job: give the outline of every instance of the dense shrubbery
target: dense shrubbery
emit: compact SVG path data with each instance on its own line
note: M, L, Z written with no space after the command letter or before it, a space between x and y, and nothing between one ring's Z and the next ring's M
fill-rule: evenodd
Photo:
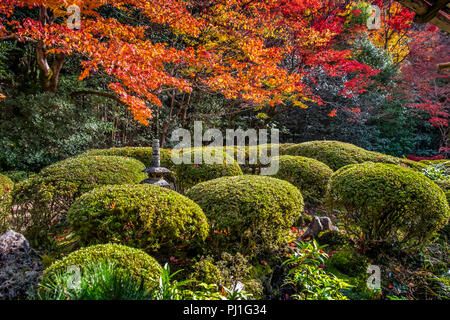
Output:
M278 179L262 176L257 176L243 175L245 176L225 177L216 179L199 184L188 191L187 196L195 201L203 210L209 219L211 228L211 239L208 243L217 251L238 251L250 255L257 253L256 247L270 247L279 245L283 240L286 233L286 229L291 227L302 215L303 209L303 198L299 190L289 183Z
M448 202L450 202L450 180L435 180L434 182L443 190L446 196Z
M288 181L298 188L301 192L306 204L318 204L322 201L326 193L328 182L333 173L333 172L328 166L321 162L314 159L297 156L278 156L279 166L279 170L273 177Z
M346 230L359 240L364 245L370 247L378 243L398 242L405 245L418 245L423 244L432 237L434 233L445 225L449 216L449 207L443 191L434 183L419 173L412 170L393 165L369 163L347 166L339 170L332 176L329 186L328 200L331 208L337 209L336 214L346 224Z
M40 285L41 296L45 294L45 289L51 287L52 283L62 277L58 277L61 273L68 272L67 267L78 267L81 273L88 273L90 267L94 264L105 262L114 263L117 272L124 275L130 276L138 283L142 281L144 288L149 289L155 286L159 278L162 269L156 260L141 250L121 245L113 244L105 244L87 247L78 250L55 262L45 270Z
M185 191L197 184L206 181L227 176L235 176L242 175L242 171L238 164L220 148L208 147L210 148L201 148L183 149L183 151L171 151L174 152L179 152L180 157L190 158L192 164L183 163L174 165L178 185L181 190ZM194 159L196 151L200 154L205 154L210 155L213 162L216 158L219 163L207 164L204 159L201 164L195 164Z
M367 161L376 162L396 164L411 168L416 170L420 170L426 167L422 164L412 161L406 159L402 159L375 152L371 152L351 144L337 141L310 141L288 147L284 153L288 155L302 156L316 159L328 165L334 171L347 165L362 163Z
M10 196L10 192L14 185L13 181L4 175L0 174L0 235L8 229L9 222Z
M98 186L120 184L135 183L139 183L147 177L142 171L146 168L141 162L131 158L112 156L82 156L71 158L54 164L41 170L39 176L46 178L51 178L56 181L74 182L78 188L78 192L83 193L92 189Z
M152 162L152 147L123 147L121 148L99 149L90 150L85 153L85 155L92 156L117 156L128 157L133 158L143 163L146 167L150 167ZM169 169L173 167L173 164L171 160L171 156L170 151L164 149L160 149L160 158L161 166Z
M203 242L207 235L209 228L207 220L201 208L191 200L171 190L157 186L143 184L145 185L131 185L109 186L94 189L78 198L69 210L67 216L74 234L78 236L82 245L113 242L140 248L148 251L171 250L175 252L177 246L193 246Z
M42 240L48 237L51 232L64 221L65 214L75 199L83 193L99 186L106 185L138 183L147 177L141 172L144 168L143 164L136 160L120 157L98 156L78 157L65 160L43 169L40 174L22 182L18 183L11 194L13 208L12 213L13 218L12 223L16 230L23 232L30 240L38 239Z

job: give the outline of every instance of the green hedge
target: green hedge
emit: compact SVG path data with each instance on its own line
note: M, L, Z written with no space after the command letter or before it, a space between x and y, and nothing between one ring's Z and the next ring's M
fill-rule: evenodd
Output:
M328 202L331 209L338 209L335 214L346 224L346 230L367 246L371 246L377 243L384 243L393 242L412 246L425 243L441 228L445 225L449 217L449 207L443 191L433 182L418 172L395 165L368 162L363 164L346 166L337 171L332 177L329 185Z
M333 173L333 171L325 164L317 160L299 156L278 156L279 166L279 170L273 177L288 181L298 188L301 192L306 203L314 205L322 202L326 193L328 182Z
M85 192L102 185L125 184L138 183L147 177L142 171L145 167L142 163L134 159L121 157L107 156L81 156L62 161L43 169L39 174L17 184L11 194L13 208L12 213L12 224L16 230L25 234L29 240L39 240L41 245L46 242L48 237L59 229L65 228L65 215L75 199Z
M103 244L82 248L55 262L44 271L42 279L40 283L41 288L46 286L55 279L56 274L66 272L68 267L75 266L79 268L81 275L89 263L112 262L121 270L128 275L130 275L138 281L143 280L146 288L151 289L157 283L162 269L156 260L141 250L117 244Z
M117 156L128 157L133 158L143 163L146 167L150 167L152 162L152 147L123 147L121 148L99 149L95 149L87 151L84 155L93 156ZM173 164L171 160L171 154L169 150L164 149L160 149L160 156L161 166L170 169L172 168Z
M187 192L187 196L195 201L203 210L209 219L211 229L209 242L214 250L221 252L233 252L239 251L244 254L252 255L262 248L276 247L284 241L287 230L302 216L303 208L303 198L299 190L289 182L264 176L257 176L245 175L241 176L219 178L196 185Z
M369 161L372 162L387 163L400 165L404 167L409 167L415 170L421 170L426 167L426 165L406 159L402 159L391 156L365 150L352 144L335 141L310 141L288 147L284 153L288 155L302 156L316 159L328 165L331 169L335 171L347 165L353 164L357 164Z
M70 209L67 216L74 234L78 236L82 245L113 242L143 249L148 252L161 250L162 251L174 250L178 246L200 244L206 237L209 230L207 219L200 207L191 200L171 190L156 186L144 184L140 185L105 186L86 193L76 200Z
M180 156L186 155L186 157L191 159L191 164L174 164L174 169L177 179L177 184L180 190L184 192L195 185L202 182L226 176L237 176L243 174L241 169L234 159L227 155L227 153L220 148L214 148L199 148L183 149L182 154L180 151ZM195 152L203 153L201 152L209 152L214 158L217 154L223 163L208 164L204 161L200 164L194 164L194 156Z
M73 182L77 185L79 193L84 193L98 186L107 185L139 183L148 176L142 172L145 168L144 164L132 158L121 157L117 156L80 156L71 158L56 163L41 170L39 176L57 181Z

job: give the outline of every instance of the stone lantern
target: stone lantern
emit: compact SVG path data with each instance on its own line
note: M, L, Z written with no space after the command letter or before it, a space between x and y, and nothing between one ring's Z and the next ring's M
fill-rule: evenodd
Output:
M152 145L152 161L151 166L142 171L148 174L149 178L142 181L141 184L150 184L159 186L174 190L174 186L165 180L164 177L165 174L171 173L172 172L168 169L160 166L160 153L159 140L154 138Z

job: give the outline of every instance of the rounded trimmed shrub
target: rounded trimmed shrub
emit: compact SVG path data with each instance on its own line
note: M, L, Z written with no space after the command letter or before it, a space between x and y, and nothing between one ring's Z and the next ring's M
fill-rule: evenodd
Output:
M75 235L79 238L82 245L87 245L99 243L118 243L151 251L176 250L177 246L194 245L202 242L208 234L209 228L207 219L201 208L190 199L171 190L153 185L143 184L141 185L121 185L100 187L84 194L72 205L67 215L68 220Z
M337 141L310 141L291 146L286 149L284 153L287 155L302 156L316 159L326 164L334 171L351 164L357 164L369 161L379 163L385 163L394 164L420 171L425 167L423 164L408 160L409 159L402 159L376 152L369 151L351 144Z
M208 243L218 252L229 251L239 251L244 254L254 254L257 247L266 248L280 245L285 239L288 229L302 216L303 208L303 198L299 190L289 182L265 176L258 176L245 175L219 178L196 185L187 192L187 196L195 201L203 210L210 221L211 233L211 238Z
M81 156L62 161L43 169L39 174L17 184L11 194L13 208L12 213L12 226L19 232L24 233L29 240L39 240L40 244L44 244L52 236L67 227L65 223L65 215L72 204L81 194L99 186L106 185L139 183L146 178L146 174L141 171L146 167L140 162L131 158L108 156Z
M152 147L122 147L120 148L98 149L89 150L84 155L91 156L115 156L128 157L133 158L143 163L147 167L151 166L152 160ZM160 149L160 156L161 166L169 169L173 167L173 164L171 160L171 154L169 150L165 149Z
M220 148L206 147L204 148L196 148L184 149L179 153L180 157L185 157L190 160L191 164L187 164L183 163L179 164L174 164L174 169L177 179L177 185L181 191L185 191L197 184L206 181L227 176L237 176L243 174L240 167L233 158ZM216 154L221 163L217 163L207 164L203 159L201 164L194 164L195 156L195 152L205 155L206 154L211 155L213 161ZM172 152L176 152L174 149Z
M281 155L283 150L285 150L288 146L283 145L269 144L263 144L265 145L249 146L233 146L229 151L224 145L223 149L227 152L227 154L235 159L241 168L244 174L260 174L262 168L269 167L270 164L266 163L262 164L261 161L261 156L268 159L268 163L272 157ZM277 148L279 149L277 154L272 154L272 148ZM244 159L240 159L241 156Z
M130 158L115 156L80 156L78 157L70 158L56 163L41 170L39 176L57 181L72 182L76 184L79 193L84 193L96 187L104 185L129 184L138 183L147 178L146 174L142 172L146 167L140 161Z
M65 257L56 261L44 271L42 279L40 283L41 288L53 281L58 273L66 272L68 267L74 266L78 267L81 273L85 270L87 266L93 263L108 262L114 263L117 268L125 274L130 275L138 281L142 280L145 287L150 289L158 282L162 269L158 262L152 257L141 250L117 244L102 244L83 248L71 253Z
M370 247L375 244L379 244L391 242L412 246L424 243L432 237L448 220L450 212L444 193L436 184L418 172L395 165L368 162L363 164L346 166L335 172L330 181L327 198L331 209L338 209L335 214L346 224L346 231L356 237L363 245Z
M305 202L314 205L322 202L326 193L328 182L334 172L325 164L317 160L299 156L278 156L279 166L278 173L272 176L273 177L288 181L298 188L301 192Z
M317 238L317 242L321 245L327 245L327 249L331 249L333 250L339 248L345 247L351 244L351 241L348 236L340 231L330 230L328 231L321 232Z
M309 141L288 147L285 151L286 155L302 156L316 159L328 165L334 171L346 165L361 163L367 160L367 151L354 145L337 141Z

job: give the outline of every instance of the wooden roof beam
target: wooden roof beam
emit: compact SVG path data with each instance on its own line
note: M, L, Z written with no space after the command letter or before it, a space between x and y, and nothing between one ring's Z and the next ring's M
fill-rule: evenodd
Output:
M415 20L416 22L421 23L429 22L450 34L450 17L448 13L450 10L450 2L447 0L435 0L433 4L430 4L424 0L395 0L415 12L417 17ZM428 1L432 3L432 0Z

